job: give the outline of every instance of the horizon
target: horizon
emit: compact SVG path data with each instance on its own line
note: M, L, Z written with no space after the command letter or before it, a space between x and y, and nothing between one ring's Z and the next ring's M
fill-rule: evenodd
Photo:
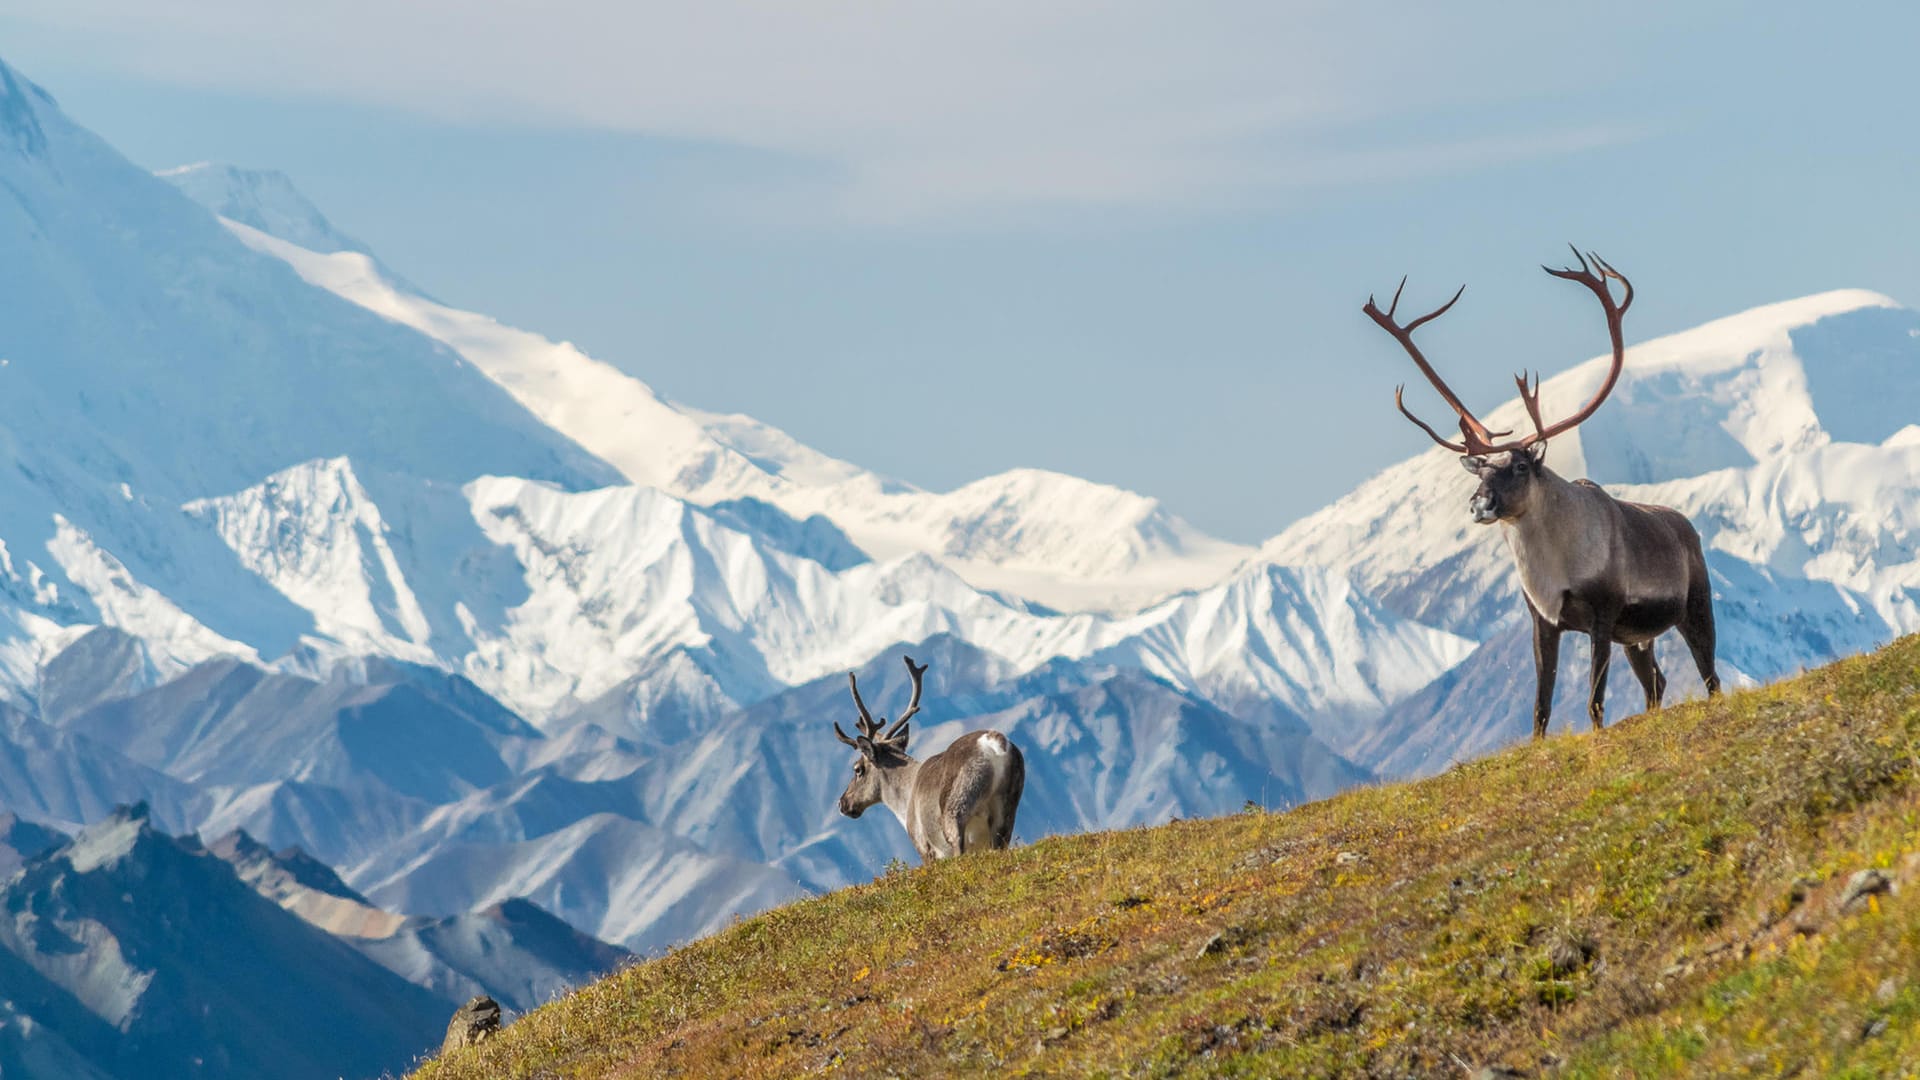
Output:
M570 6L531 27L497 10L454 29L444 50L407 50L442 26L428 5L401 5L382 39L355 33L354 9L251 22L212 2L191 13L141 14L137 34L114 30L121 5L38 5L1 18L6 59L139 165L157 170L203 160L282 171L338 226L437 299L578 346L695 408L752 415L829 454L936 491L1015 468L1044 468L1147 494L1208 533L1255 545L1428 443L1391 408L1391 392L1411 371L1358 307L1409 274L1406 305L1425 311L1467 281L1467 297L1424 335L1437 362L1476 409L1507 399L1511 370L1561 371L1603 351L1604 331L1586 299L1535 269L1564 262L1566 240L1598 251L1634 279L1640 299L1626 321L1629 345L1772 302L1848 287L1912 302L1920 281L1908 255L1920 215L1903 193L1920 151L1894 138L1901 101L1895 22L1920 23L1902 7L1879 19L1715 9L1505 18L1491 5L1350 31L1317 6L1276 13L1228 3L1195 20L1132 7L1099 17L983 7L976 20L933 14L797 19L774 55L722 19ZM656 72L625 72L608 23L657 30ZM1581 67L1561 69L1567 44L1581 43ZM1340 446L1300 469L1301 448ZM1419 386L1408 404L1425 416L1435 405ZM675 47L716 68L672 62ZM1423 48L1441 33L1458 55Z

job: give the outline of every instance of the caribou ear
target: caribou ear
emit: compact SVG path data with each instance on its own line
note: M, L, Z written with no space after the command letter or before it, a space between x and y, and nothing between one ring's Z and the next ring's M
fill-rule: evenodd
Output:
M856 738L856 746L862 756L870 760L875 757L875 744L869 736L861 735Z
M895 751L904 753L909 741L910 731L910 725L903 724L896 732L882 740L879 744Z
M1478 455L1470 455L1460 459L1462 467L1468 472L1478 475L1487 463L1485 457Z
M1544 441L1540 441L1533 444L1529 449L1533 460L1536 464L1544 462L1547 451L1547 443Z

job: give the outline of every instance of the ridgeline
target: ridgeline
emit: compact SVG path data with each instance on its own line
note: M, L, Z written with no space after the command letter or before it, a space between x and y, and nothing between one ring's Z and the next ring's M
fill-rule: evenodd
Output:
M1920 1075L1920 636L1791 680L1505 751L1422 782L1367 788L1292 810L1070 837L885 874L872 883L780 908L618 974L516 1021L491 1041L424 1065L420 1078L735 1076L1435 1076Z

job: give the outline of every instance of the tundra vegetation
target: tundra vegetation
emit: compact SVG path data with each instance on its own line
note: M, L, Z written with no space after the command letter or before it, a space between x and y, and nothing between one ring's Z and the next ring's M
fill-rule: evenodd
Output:
M867 884L775 909L620 973L524 1017L487 1042L425 1065L428 1078L711 1076L1083 1076L1466 1075L1484 1068L1577 1077L1720 1075L1895 1076L1920 1055L1920 636L1794 679L1630 719L1605 732L1522 744L1422 782L1365 788L1296 809L1067 837L892 871Z

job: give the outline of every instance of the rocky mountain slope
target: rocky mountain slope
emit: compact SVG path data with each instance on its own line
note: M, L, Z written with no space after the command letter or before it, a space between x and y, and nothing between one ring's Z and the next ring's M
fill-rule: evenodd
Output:
M143 806L109 816L78 835L72 842L29 861L0 891L0 975L7 999L34 1021L22 1040L49 1044L23 1076L53 1078L45 1063L76 1055L100 1074L118 1077L364 1077L406 1065L431 1044L451 1005L377 965L354 949L257 895L224 863L194 844L169 837L151 827Z
M451 1011L474 994L488 993L517 1015L622 966L629 954L587 937L530 903L515 901L447 918L397 916L374 907L323 864L296 850L274 853L239 831L207 845L157 829L145 805L119 808L71 838L14 818L6 833L19 865L0 893L0 1068L25 1080L191 1077L372 1077L405 1067L434 1047Z

